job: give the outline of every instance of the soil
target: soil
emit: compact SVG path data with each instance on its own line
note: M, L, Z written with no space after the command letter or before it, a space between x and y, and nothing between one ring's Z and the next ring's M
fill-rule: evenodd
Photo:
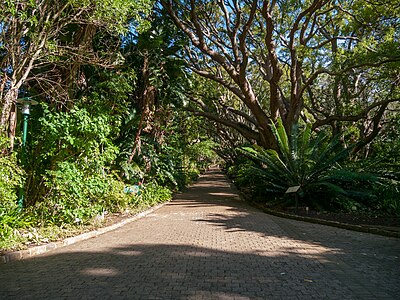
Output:
M319 211L308 209L305 207L299 207L297 214L302 217L305 217L348 224L379 228L388 229L391 231L396 231L400 232L400 216L392 215L383 215L372 211L368 212L355 211L353 212L339 212ZM294 207L284 207L276 206L278 207L265 206L265 208L282 213L296 215ZM241 189L240 194L242 198L250 203L256 203L256 207L260 205L260 203L251 198L251 197Z
M323 212L311 210L302 207L298 209L297 215L304 217L308 217L316 219L320 219L324 220L333 221L355 225L367 226L374 227L390 227L393 229L400 231L400 217L396 216L388 215L379 215L375 213L371 212L354 212L350 213L340 212ZM285 209L279 208L271 208L274 210L281 212L290 214L294 214L294 208L289 208Z

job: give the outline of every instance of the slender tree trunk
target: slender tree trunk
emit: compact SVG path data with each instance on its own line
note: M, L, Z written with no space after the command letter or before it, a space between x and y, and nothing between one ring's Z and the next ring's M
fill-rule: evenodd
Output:
M77 50L77 54L83 57L88 53L93 53L93 40L96 33L96 27L92 24L88 24L84 25L81 25L75 37L74 41L74 45ZM82 78L80 80L82 62L78 61L73 61L66 72L66 79L65 83L68 94L69 99L74 99L76 95L77 87L84 85Z
M0 124L1 130L7 134L10 139L10 147L9 151L13 151L14 147L15 133L17 117L16 115L17 113L16 101L18 97L18 89L12 86L11 89L7 91L4 97L3 108L1 114Z
M139 123L135 137L134 144L131 154L128 160L128 164L130 164L137 153L140 154L141 148L141 144L140 137L143 126L143 124L145 116L144 112L142 112L141 118Z
M157 92L156 88L150 84L150 80L149 79L150 75L149 70L149 64L150 64L148 52L145 50L143 57L144 59L142 72L143 86L141 101L141 109L142 113L139 125L135 136L134 145L130 156L127 163L131 163L135 155L140 152L141 141L140 138L142 131L149 132L151 129L150 123L152 116L153 112L153 108Z

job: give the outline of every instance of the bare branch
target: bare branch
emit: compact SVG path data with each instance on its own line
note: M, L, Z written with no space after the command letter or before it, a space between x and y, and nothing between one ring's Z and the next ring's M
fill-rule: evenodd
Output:
M373 104L362 110L359 114L355 115L351 115L343 116L336 115L330 116L322 120L317 120L313 125L313 129L329 124L335 121L348 122L355 122L362 119L366 118L369 112L375 108L380 106L380 108L384 107L386 108L389 103L396 102L400 101L400 97L395 99L389 99L380 101Z

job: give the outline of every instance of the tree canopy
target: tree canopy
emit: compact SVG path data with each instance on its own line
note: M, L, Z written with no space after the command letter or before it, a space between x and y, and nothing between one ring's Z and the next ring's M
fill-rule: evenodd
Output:
M7 131L11 141L11 150L15 136L16 118L16 98L28 94L50 99L55 102L63 102L74 98L73 87L85 85L85 78L81 78L80 66L87 64L96 65L105 68L112 68L121 63L118 53L120 43L118 35L128 31L129 20L134 20L139 23L138 30L146 26L143 17L151 11L152 1L81 1L69 0L61 1L45 0L27 1L3 1L0 7L2 14L0 18L1 50L1 78L0 93L2 106L1 110L0 127Z
M177 26L191 41L182 54L192 72L217 83L244 105L246 109L230 110L230 117L216 113L212 114L207 107L200 105L194 98L199 99L202 95L192 97L196 113L236 129L247 139L266 147L276 147L276 142L269 126L281 118L287 131L301 119L307 123L312 123L314 130L329 124L335 133L343 132L347 124L357 124L359 131L357 139L360 145L366 145L379 133L382 120L388 107L393 107L392 103L399 102L399 26L400 22L399 7L385 1L256 1L159 1ZM221 98L212 103L220 110L232 105Z

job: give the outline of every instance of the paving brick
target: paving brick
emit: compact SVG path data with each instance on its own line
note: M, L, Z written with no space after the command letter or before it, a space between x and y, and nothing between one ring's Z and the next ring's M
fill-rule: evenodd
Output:
M0 266L0 299L319 299L396 299L400 293L400 240L396 239L275 217L265 214L241 201L224 176L215 169L205 175L184 193L178 194L172 202L140 219L99 236L48 252L24 261L13 261ZM76 240L70 239L66 244Z

